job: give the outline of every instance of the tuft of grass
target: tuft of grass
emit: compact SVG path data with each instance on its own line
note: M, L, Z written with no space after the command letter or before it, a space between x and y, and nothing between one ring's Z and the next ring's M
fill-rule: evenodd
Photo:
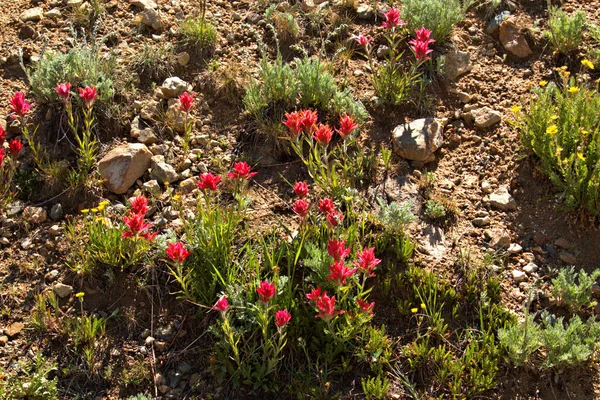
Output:
M7 400L31 399L58 400L58 380L55 376L52 380L49 377L53 371L57 370L56 364L50 362L43 357L41 353L37 353L35 360L29 362L19 361L19 374L10 373L7 380L0 381L0 398Z
M134 56L133 63L135 69L142 78L146 77L152 81L161 81L172 75L174 70L172 61L174 57L174 50L173 45L169 43L161 44L152 44L144 44L143 49Z
M582 11L578 11L569 16L561 9L557 7L552 7L549 11L549 30L545 32L554 50L562 54L566 55L577 49L581 44L583 40L583 35L586 25L586 14Z
M218 35L216 30L212 24L204 18L196 17L188 17L180 23L180 32L186 45L200 51L210 49L216 44Z

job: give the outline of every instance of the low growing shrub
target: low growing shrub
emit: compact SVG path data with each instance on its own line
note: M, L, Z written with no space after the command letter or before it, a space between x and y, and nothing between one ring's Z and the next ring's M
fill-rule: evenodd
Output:
M432 30L432 37L440 43L443 43L449 37L454 25L464 19L466 9L474 2L467 0L429 0L404 0L403 16L406 20L410 30L418 29L424 26Z
M208 49L216 44L218 35L216 30L212 24L204 18L198 17L189 17L182 21L180 27L180 31L185 44L198 50Z
M583 270L576 272L574 267L561 269L561 270L556 278L552 280L552 294L558 300L560 304L567 306L576 311L582 308L590 305L592 293L592 286L600 275L600 270L595 270L589 275Z
M557 7L552 7L549 11L549 30L545 33L555 51L565 55L577 49L581 44L583 40L583 34L586 24L586 15L584 11L578 11L569 16L561 9Z

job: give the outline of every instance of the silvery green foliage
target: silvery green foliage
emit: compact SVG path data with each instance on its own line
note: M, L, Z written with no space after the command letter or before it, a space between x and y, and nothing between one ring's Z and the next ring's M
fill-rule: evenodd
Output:
M405 0L401 18L405 19L411 32L415 29L419 29L423 26L432 31L432 38L436 40L438 44L442 43L449 37L454 25L459 22L464 18L466 9L473 2L467 1L462 2L459 0Z
M390 233L397 233L403 231L406 226L415 220L416 216L412 213L413 203L412 201L408 200L402 203L394 202L387 204L381 199L379 197L378 202L381 208L378 215L379 220L384 226L386 231Z
M574 267L569 267L561 270L556 278L552 280L552 292L554 297L558 299L560 303L576 310L589 305L591 301L592 291L592 286L600 275L600 270L595 270L589 275L583 270L576 272Z

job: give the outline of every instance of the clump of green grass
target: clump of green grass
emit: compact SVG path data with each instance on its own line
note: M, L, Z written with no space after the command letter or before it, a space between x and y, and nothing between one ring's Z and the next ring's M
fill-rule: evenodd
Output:
M217 41L217 32L213 25L204 18L196 17L188 17L180 23L180 31L185 44L197 50L205 50L214 46Z
M173 74L173 65L172 61L174 57L174 50L172 44L167 43L165 44L145 44L142 50L134 56L133 64L136 70L141 77L146 77L153 81L161 81Z
M581 44L583 40L583 35L586 25L586 14L582 11L578 11L570 16L566 14L563 10L557 7L552 7L549 11L549 30L545 33L555 51L566 55L577 49Z
M50 362L43 357L41 353L37 353L35 360L28 362L21 361L19 364L19 372L9 374L7 380L0 381L0 398L8 400L31 399L58 400L58 379L55 377L50 379L50 374L57 369L56 364Z

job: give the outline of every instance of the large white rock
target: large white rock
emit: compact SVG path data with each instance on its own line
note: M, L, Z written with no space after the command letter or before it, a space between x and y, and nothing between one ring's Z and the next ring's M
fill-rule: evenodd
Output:
M421 161L429 161L433 159L432 154L442 145L443 139L443 122L433 118L426 118L413 121L408 124L403 124L396 127L392 133L394 151L402 157L410 160Z
M98 164L99 171L105 182L106 187L111 191L117 194L124 194L135 182L139 178L143 175L146 170L150 167L152 154L144 144L138 143L132 143L119 146L113 149L100 160Z

